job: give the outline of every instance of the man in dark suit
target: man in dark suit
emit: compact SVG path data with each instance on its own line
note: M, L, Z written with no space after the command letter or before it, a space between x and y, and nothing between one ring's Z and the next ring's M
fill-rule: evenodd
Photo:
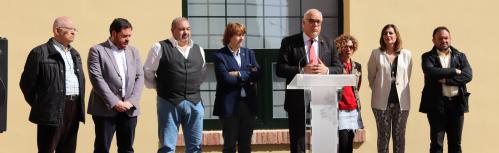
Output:
M88 107L88 113L91 114L95 125L95 132L94 153L108 153L115 131L117 138L118 153L134 153L133 145L137 121L137 117L140 112L139 102L143 87L144 75L138 50L134 47L128 45L130 37L132 36L132 26L127 19L119 18L115 18L109 29L110 35L109 39L104 42L94 46L90 50L88 60L89 77L93 88L90 95Z
M451 38L449 29L442 26L436 28L433 32L433 39L434 47L429 51L422 55L422 68L424 73L425 81L419 111L427 114L427 116L430 126L430 137L431 141L430 148L430 153L443 153L443 142L445 134L447 133L448 149L448 153L461 153L461 140L464 117L464 113L468 112L468 100L470 93L467 92L466 84L472 80L472 70L465 54L459 51L451 45Z
M239 153L251 153L251 139L255 123L256 115L258 104L256 94L256 82L259 78L260 74L260 69L255 57L254 51L242 46L245 38L246 30L242 24L232 22L226 26L223 39L223 44L226 45L214 54L215 64L215 71L217 82L216 96L213 114L220 117L223 127L224 148L223 153L236 153L236 147Z
M20 87L28 104L31 106L31 110L29 120L38 125L37 130L38 153L51 153L55 152L74 153L76 149L79 121L84 122L84 100L85 86L80 54L70 45L74 40L77 31L71 19L63 16L55 19L53 26L53 32L54 36L46 43L32 49L28 56L20 82Z
M337 74L341 72L341 64L336 50L332 41L324 36L320 35L321 26L323 19L321 12L315 9L306 10L302 23L303 27L303 33L300 33L284 38L281 44L276 72L277 76L286 78L286 84L289 84L296 74L300 73L313 74ZM288 114L290 141L290 149L292 153L301 152L305 152L305 109L304 90L285 90L285 102L284 107Z

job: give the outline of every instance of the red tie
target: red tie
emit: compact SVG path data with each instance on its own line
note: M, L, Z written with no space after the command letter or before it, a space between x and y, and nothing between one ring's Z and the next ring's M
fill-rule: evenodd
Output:
M313 38L311 39L310 40L311 44L310 42L309 53L309 64L318 64L318 61L316 55L315 50L313 46L313 45L315 41Z

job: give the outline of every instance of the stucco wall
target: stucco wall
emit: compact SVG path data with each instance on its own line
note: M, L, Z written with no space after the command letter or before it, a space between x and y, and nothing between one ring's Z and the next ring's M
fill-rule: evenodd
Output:
M495 58L499 56L499 46L494 45L497 41L499 22L494 15L499 14L499 2L488 0L467 1L463 0L443 0L439 1L429 0L410 1L406 0L345 0L345 31L357 37L360 42L360 47L354 58L364 65L364 85L361 90L364 122L368 131L368 141L359 149L354 152L371 153L376 151L376 128L369 101L371 92L367 85L366 64L372 49L377 47L381 29L385 24L394 23L399 27L404 41L404 47L412 51L414 64L411 85L412 106L409 117L407 131L406 152L411 153L427 152L429 147L429 128L426 115L418 112L419 102L423 81L423 77L420 65L421 61L420 55L432 47L431 32L436 26L444 25L450 28L452 36L452 44L466 53L473 69L474 79L468 86L471 93L470 104L470 113L466 114L463 135L463 150L467 152L482 153L493 152L495 138L499 136L495 131L499 126L499 120L495 118L499 113L494 108L498 107L497 88L499 83L493 79L499 72ZM129 19L134 27L131 44L139 48L143 61L152 43L170 36L170 23L173 18L182 15L181 0L155 0L151 1L111 0L102 1L94 0L57 0L45 1L23 0L0 0L0 36L9 38L9 68L8 123L7 132L0 134L0 153L17 152L36 152L36 126L28 121L29 107L24 100L18 85L20 76L28 53L31 48L47 41L52 34L51 27L54 18L61 15L71 16L79 31L73 46L78 49L86 61L89 47L107 39L109 24L115 17L123 17ZM157 145L156 107L153 90L145 89L142 98L141 105L143 112L139 119L135 144L136 152L155 152ZM92 117L86 115L87 123L80 126L77 152L92 152L94 135ZM276 149L274 152L287 152L285 146L259 146L255 148L260 151ZM91 87L87 81L87 95ZM217 150L218 148L210 147L206 150ZM111 150L115 150L114 142Z
M499 83L495 79L499 74L498 63L496 59L499 55L499 46L495 45L497 41L499 22L495 17L499 12L497 8L499 2L491 0L478 0L474 1L458 0L420 0L416 1L402 0L345 0L345 17L349 17L344 24L345 31L357 37L361 44L354 58L362 63L365 76L363 79L364 85L361 90L361 98L363 106L363 118L368 130L368 141L356 152L363 153L371 153L376 151L376 127L370 104L371 91L368 86L367 75L367 63L372 49L379 47L379 39L382 27L387 24L392 23L398 25L404 44L404 48L411 50L413 55L413 67L411 83L411 108L407 126L406 145L406 152L411 153L429 152L429 126L426 115L418 112L422 88L424 81L421 65L421 55L432 48L432 32L435 27L442 25L446 26L451 30L452 45L466 53L473 70L473 80L468 84L468 88L471 93L470 102L470 113L465 114L462 146L464 152L483 153L495 152L496 139L499 135L496 131L499 127L498 112L495 108L499 107L497 95Z

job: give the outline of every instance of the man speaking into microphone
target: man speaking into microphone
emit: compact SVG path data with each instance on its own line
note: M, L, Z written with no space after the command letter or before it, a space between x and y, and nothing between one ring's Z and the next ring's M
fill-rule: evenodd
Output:
M341 71L341 64L339 58L338 53L335 49L334 44L331 40L320 34L323 19L322 14L318 9L309 9L304 14L302 22L303 32L286 37L282 40L277 65L276 75L283 78L286 78L286 84L289 84L296 74L300 73L311 74L320 74L324 75L329 74L339 74ZM284 108L288 114L288 122L290 138L290 149L291 153L301 153L305 152L305 108L304 91L301 89L294 89L292 90L286 89L285 94Z

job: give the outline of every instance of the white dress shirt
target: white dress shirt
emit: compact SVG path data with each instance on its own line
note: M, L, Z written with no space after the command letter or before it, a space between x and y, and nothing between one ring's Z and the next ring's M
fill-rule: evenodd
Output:
M144 82L146 87L148 88L155 89L156 87L156 72L159 66L159 63L162 56L162 49L161 45L158 41L157 43L153 44L148 55L144 65ZM186 49L182 52L182 48L178 45L177 41L173 38L169 38L168 41L170 41L187 60L190 51L194 44L194 43L191 39L189 42ZM203 60L203 66L205 66L205 54L204 50L201 46L200 49Z
M442 63L442 68L448 68L450 67L451 57L451 51L449 48L448 53L448 54L443 53L443 51L438 51L437 50L440 61L441 65ZM444 84L442 84L442 92L444 96L449 97L457 96L459 91L457 86L452 86Z
M108 43L110 43L111 48L117 65L119 70L118 70L120 74L122 83L122 97L125 97L126 93L126 80L128 76L126 75L127 69L125 49L120 49L116 46L109 40L108 39Z

